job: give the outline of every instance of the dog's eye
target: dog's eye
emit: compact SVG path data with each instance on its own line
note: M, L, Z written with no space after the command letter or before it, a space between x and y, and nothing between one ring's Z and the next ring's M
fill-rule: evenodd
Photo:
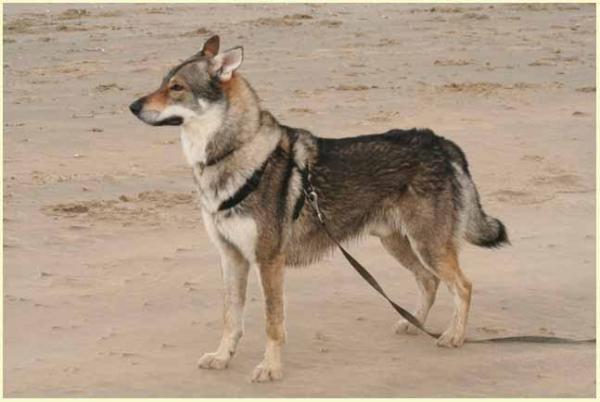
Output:
M170 88L171 91L180 91L184 90L184 87L182 85L178 84L173 84Z

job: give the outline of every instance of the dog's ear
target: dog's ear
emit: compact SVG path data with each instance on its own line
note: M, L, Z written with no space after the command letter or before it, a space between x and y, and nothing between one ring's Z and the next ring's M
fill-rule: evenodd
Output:
M215 36L210 37L204 44L203 48L200 53L202 55L213 57L217 55L219 50L220 43L220 39L218 35L213 35Z
M228 81L231 77L233 72L240 67L243 60L243 47L235 47L215 56L211 61L209 71L213 75L218 77L222 81Z

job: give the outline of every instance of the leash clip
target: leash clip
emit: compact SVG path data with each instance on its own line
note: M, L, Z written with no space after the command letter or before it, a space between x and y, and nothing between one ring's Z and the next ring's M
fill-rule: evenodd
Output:
M325 225L324 217L319 207L318 202L318 196L312 184L311 177L309 162L307 160L305 170L306 174L305 179L306 180L303 187L304 195L308 200L314 212L321 224Z
M310 203L314 210L317 217L322 224L324 224L324 220L322 212L320 210L318 203L318 196L315 190L311 189L306 195Z

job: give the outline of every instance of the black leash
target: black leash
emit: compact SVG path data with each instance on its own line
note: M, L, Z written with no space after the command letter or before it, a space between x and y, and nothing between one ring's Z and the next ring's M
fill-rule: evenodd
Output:
M303 174L303 190L304 196L320 223L321 227L333 243L336 244L344 256L351 265L358 273L366 281L391 304L392 307L405 319L421 331L435 339L439 338L441 334L428 331L415 316L389 298L383 289L375 279L355 258L350 255L340 243L336 240L327 227L324 216L319 207L317 194L310 180L310 173L308 167L301 170ZM579 340L549 336L529 336L518 336L500 337L481 339L466 339L465 342L470 343L535 343L558 344L569 344L596 343L596 338Z

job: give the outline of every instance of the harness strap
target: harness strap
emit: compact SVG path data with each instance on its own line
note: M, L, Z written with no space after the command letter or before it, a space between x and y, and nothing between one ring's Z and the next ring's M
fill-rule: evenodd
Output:
M304 188L308 180L308 168L300 169L293 158L293 148L297 139L297 135L291 135L288 140L289 153L284 150L284 146L280 142L259 168L254 171L250 178L248 178L244 185L237 190L234 195L221 203L218 210L221 211L233 208L239 204L254 191L258 188L264 172L270 160L276 155L288 155L290 163L299 170L302 177L302 184ZM303 192L294 205L293 214L293 219L296 220L299 216L305 202ZM216 158L208 161L204 166L210 166L219 162L235 152L235 148Z
M304 197L309 201L308 203L319 221L322 229L333 243L337 246L351 266L356 270L358 274L389 302L389 303L402 317L421 331L434 339L438 339L441 335L427 330L415 316L389 298L381 286L365 267L358 262L334 237L327 227L324 216L318 205L317 194L310 181L310 177L307 173L305 185L303 188ZM500 337L481 339L466 339L465 342L470 343L535 343L558 344L580 344L587 343L596 344L596 338L585 339L579 340L566 338L547 336L526 336L518 336Z
M263 174L268 163L270 159L270 155L262 165L262 166L254 171L250 178L248 178L244 185L237 190L235 194L226 200L221 203L218 210L221 211L233 208L239 204L254 191L258 188Z

